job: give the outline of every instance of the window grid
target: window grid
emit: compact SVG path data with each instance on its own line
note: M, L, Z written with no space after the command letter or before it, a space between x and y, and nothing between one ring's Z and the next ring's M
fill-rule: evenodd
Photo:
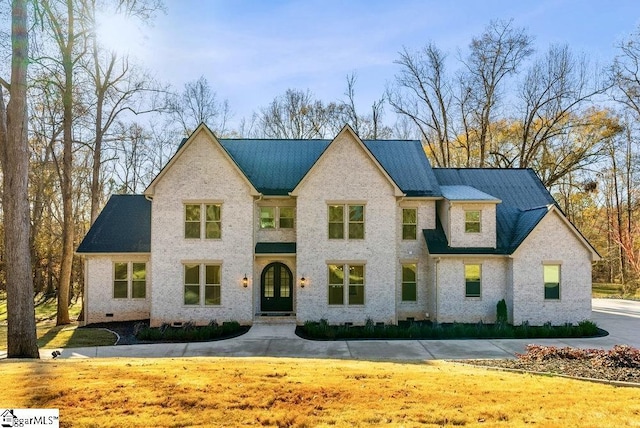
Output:
M345 290L347 293L347 299L348 305L364 305L365 277L364 265L354 264L330 264L328 267L328 300L330 305L344 305L345 301Z
M344 205L330 205L328 208L329 224L328 222L329 239L344 239Z
M470 211L465 211L465 233L481 233L481 216L480 211L476 210Z
M138 299L142 299L146 298L146 262L115 262L113 265L113 298L120 299L131 298Z
M344 239L346 235L350 239L364 239L365 227L365 206L358 204L359 205L328 205L328 233L329 239Z
M205 239L221 239L221 204L184 204L185 218L184 235L185 239L200 239L203 235Z
M417 240L417 208L403 208L402 211L402 240Z

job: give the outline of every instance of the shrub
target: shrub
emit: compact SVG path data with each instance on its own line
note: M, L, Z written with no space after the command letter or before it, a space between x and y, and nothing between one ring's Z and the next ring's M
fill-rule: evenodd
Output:
M508 320L507 307L505 299L501 299L497 304L496 309L496 323L499 324L507 324Z
M187 342L194 341L205 341L234 335L239 333L244 329L237 321L224 322L220 327L214 320L206 326L197 326L192 322L188 322L180 327L172 327L166 324L158 328L152 328L145 326L138 329L135 333L137 339L143 341L154 341L177 342L183 341Z

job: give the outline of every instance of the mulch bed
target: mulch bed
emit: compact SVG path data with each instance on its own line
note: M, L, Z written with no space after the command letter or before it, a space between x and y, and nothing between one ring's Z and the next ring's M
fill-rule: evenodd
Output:
M542 373L559 374L574 377L637 383L640 387L640 369L632 368L594 367L590 361L586 360L568 360L559 358L555 358L544 361L537 362L517 360L472 360L456 361L478 366L521 370L525 371Z

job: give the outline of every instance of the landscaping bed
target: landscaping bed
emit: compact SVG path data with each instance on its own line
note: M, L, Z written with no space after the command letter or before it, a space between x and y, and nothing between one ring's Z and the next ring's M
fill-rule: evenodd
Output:
M528 345L525 354L517 354L517 358L512 360L472 360L456 361L479 366L564 375L575 377L597 379L601 380L637 383L640 387L640 350L624 345L618 345L610 350L590 349L585 349L566 347L562 348L533 345Z
M219 325L216 323L212 323L206 326L198 326L188 323L180 327L173 327L166 325L156 328L149 328L149 320L143 321L134 321L99 323L94 323L85 328L102 328L115 332L120 338L116 345L124 345L152 343L189 342L207 341L228 339L239 336L247 332L250 327L241 325L236 322L225 322Z
M512 338L581 338L607 336L607 332L598 328L596 324L587 320L583 321L576 325L568 324L557 326L553 326L549 323L542 326L531 326L526 323L516 326L510 325L505 323L491 324L478 323L474 324L454 323L433 323L429 321L400 322L396 325L377 324L369 320L362 326L344 325L331 325L326 320L310 321L296 328L296 334L303 338L313 340L366 339L485 339Z

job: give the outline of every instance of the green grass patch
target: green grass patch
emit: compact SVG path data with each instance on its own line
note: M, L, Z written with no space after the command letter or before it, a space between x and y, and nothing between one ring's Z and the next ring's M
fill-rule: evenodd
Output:
M179 327L173 327L169 325L165 325L155 328L151 328L145 325L135 329L135 336L139 341L154 342L191 342L206 341L237 336L246 332L249 327L241 326L237 321L232 321L219 324L213 322L206 326L196 326L190 323L184 325Z
M38 348L64 348L114 345L117 339L115 334L103 329L79 328L76 322L67 325L59 326L54 325L57 312L57 299L47 299L36 295L35 308L37 342ZM2 292L0 296L0 349L7 350L7 308L6 293ZM82 307L81 302L78 298L69 308L70 319L77 319Z
M68 325L56 326L54 322L37 323L36 330L38 339L37 344L39 348L66 348L114 345L118 337L113 333L103 329L79 328L76 322ZM7 324L0 325L0 349L7 350Z
M325 319L318 322L307 322L297 330L300 336L311 339L329 340L338 339L460 339L483 338L560 338L593 337L602 333L595 323L585 320L576 325L570 324L554 326L549 323L542 326L531 326L526 322L518 326L514 326L507 324L486 324L482 323L472 324L455 323L447 324L432 323L428 321L410 322L402 322L397 325L377 325L369 320L364 326L330 325Z
M624 293L623 286L622 284L610 283L592 283L592 298L616 298L623 299L640 300L640 288L634 293L630 294L628 293Z

